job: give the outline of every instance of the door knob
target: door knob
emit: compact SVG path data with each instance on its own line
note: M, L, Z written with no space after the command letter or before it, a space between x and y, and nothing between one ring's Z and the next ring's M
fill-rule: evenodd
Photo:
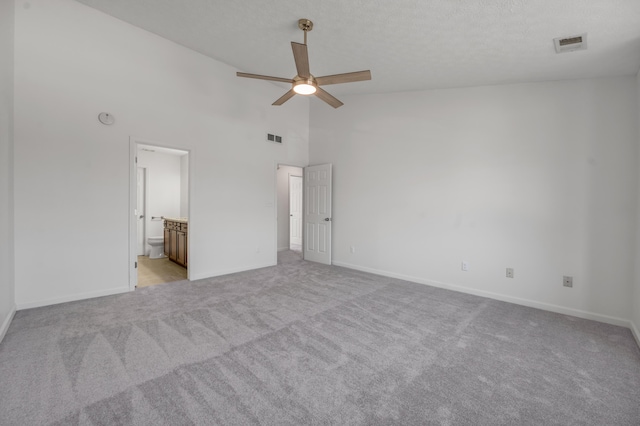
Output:
M328 218L323 219L328 222L331 221L331 220L332 219Z

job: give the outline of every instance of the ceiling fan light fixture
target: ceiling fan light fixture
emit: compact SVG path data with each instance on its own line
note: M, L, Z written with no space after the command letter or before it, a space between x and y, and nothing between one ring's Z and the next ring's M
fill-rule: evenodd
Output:
M309 95L314 94L317 90L316 86L310 81L300 81L302 82L298 82L294 83L293 89L297 94L304 95Z

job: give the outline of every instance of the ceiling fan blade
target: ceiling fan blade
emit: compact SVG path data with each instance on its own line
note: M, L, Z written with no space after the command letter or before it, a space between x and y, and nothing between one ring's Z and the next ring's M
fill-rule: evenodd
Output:
M292 48L298 76L305 78L309 78L310 76L309 63L307 45L294 42L291 42Z
M238 77L251 78L265 80L275 81L289 83L293 83L293 80L289 78L282 78L262 75L252 74L240 72L236 72Z
M337 108L345 104L342 103L342 102L330 94L319 87L318 87L316 92L315 93L316 96L330 105L335 108Z
M318 85L326 85L362 81L367 80L371 80L371 73L369 69L365 71L361 71L318 77L316 77L316 81Z
M281 105L291 98L296 94L293 89L292 89L287 92L281 97L272 104L272 105L277 106Z

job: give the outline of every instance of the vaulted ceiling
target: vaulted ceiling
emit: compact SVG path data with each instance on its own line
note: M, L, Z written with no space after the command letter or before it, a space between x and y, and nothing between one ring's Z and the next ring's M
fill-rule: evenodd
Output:
M250 0L76 0L82 3L230 65L241 71L283 77L294 77L295 71L290 41L302 42L303 34L296 25L299 18L310 18L315 24L308 37L311 72L317 76L370 69L374 79L370 81L331 86L332 94L375 93L521 82L636 74L640 67L640 0ZM552 39L587 33L588 50L556 54ZM270 84L264 81L248 80L246 84Z

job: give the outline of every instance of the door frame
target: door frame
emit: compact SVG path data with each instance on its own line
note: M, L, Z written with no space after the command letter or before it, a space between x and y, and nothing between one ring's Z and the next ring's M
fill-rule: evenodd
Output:
M128 252L129 264L129 291L135 291L138 279L137 268L137 218L135 212L137 204L137 151L138 145L146 145L179 150L187 152L188 156L188 185L187 189L188 197L188 211L189 233L197 229L197 222L195 229L191 219L193 215L193 198L195 194L193 177L194 175L194 149L182 146L177 146L149 140L139 137L129 136L129 204L127 213L129 220L129 248ZM191 280L193 264L190 257L187 272L187 279ZM188 238L187 245L187 249L188 253L192 253L192 238ZM145 192L145 208L148 203L148 191Z
M148 201L148 190L147 186L148 178L148 167L139 167L136 162L136 181L137 179L137 170L142 168L143 172L143 176L144 182L143 181L144 193L144 209L143 213L144 219L148 218L147 217ZM143 250L146 254L146 243L147 233L146 220L145 220L143 227ZM136 207L137 205L137 185L136 187ZM136 226L137 228L137 221Z

